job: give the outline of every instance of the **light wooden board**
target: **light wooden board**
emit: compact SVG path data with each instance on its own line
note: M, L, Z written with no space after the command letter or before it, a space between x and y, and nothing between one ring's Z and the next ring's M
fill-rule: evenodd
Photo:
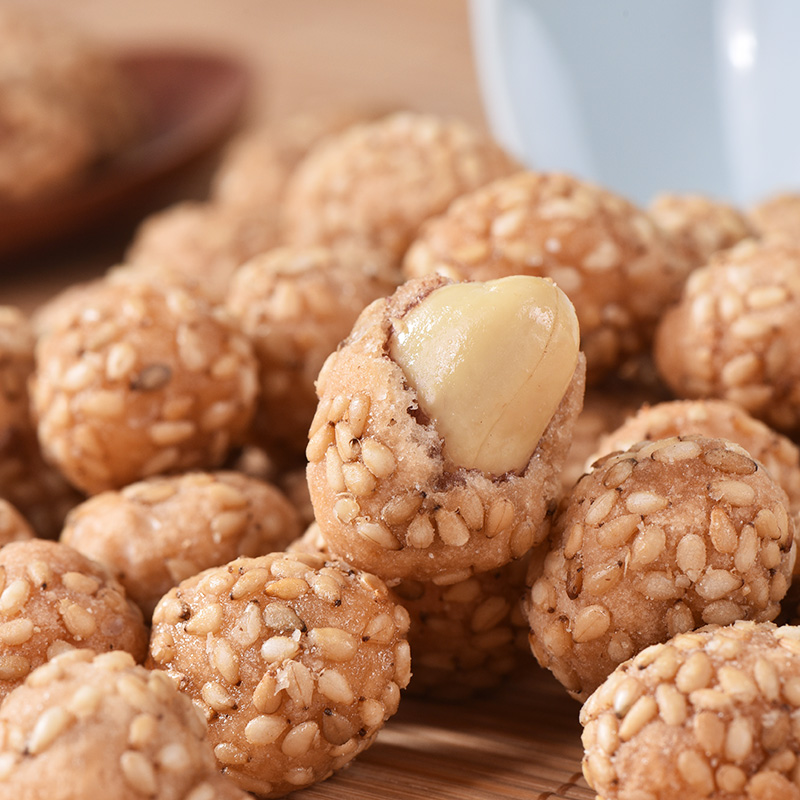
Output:
M342 771L319 785L291 794L292 800L552 800L594 800L595 795L582 778L580 763L582 751L578 718L579 706L549 675L530 663L529 674L510 681L501 689L477 699L454 704L403 696L398 714L387 723L373 746Z

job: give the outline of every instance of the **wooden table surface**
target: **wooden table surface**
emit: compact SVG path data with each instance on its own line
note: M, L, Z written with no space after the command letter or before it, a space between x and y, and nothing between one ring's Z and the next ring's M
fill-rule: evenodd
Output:
M219 0L89 0L25 0L69 12L87 28L123 46L147 44L189 45L237 55L251 67L255 81L248 117L273 119L308 109L322 101L327 106L380 105L457 115L479 126L485 125L472 59L466 2L458 0ZM331 780L292 795L299 800L444 800L544 800L548 798L591 800L594 796L580 776L581 746L577 704L531 660L528 675L479 700L452 705L405 697L398 715L388 723L371 749ZM13 303L28 311L68 284L100 274L119 259L133 230L130 224L118 230L95 232L45 254L0 261L0 303ZM204 191L204 175L199 183L188 181L185 190L191 197Z

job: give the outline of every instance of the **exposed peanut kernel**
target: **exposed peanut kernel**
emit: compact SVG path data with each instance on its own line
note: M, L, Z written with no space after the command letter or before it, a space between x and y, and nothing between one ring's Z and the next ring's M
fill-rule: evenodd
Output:
M524 469L565 392L576 367L578 350L578 328L572 305L556 286L542 279L516 276L482 284L453 284L439 288L397 322L390 346L392 358L400 365L417 394L422 408L435 422L450 458L457 464L495 474ZM498 354L514 352L514 358L500 358ZM479 392L478 385L492 387L491 391ZM486 398L481 405L475 405L475 397ZM503 341L514 342L510 348L500 345ZM525 349L525 356L519 353L520 342ZM504 394L498 394L497 386L504 386ZM492 365L492 373L486 373L486 365Z

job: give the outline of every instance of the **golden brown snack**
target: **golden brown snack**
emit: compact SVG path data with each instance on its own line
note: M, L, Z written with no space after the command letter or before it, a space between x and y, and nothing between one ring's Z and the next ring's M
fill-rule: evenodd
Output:
M660 375L679 398L721 398L735 403L780 431L797 431L800 426L800 338L797 334L800 317L800 245L749 240L714 256L709 265L694 272L687 283L679 304L667 311L659 325L654 345L654 356Z
M101 159L118 152L135 138L141 125L141 111L138 100L107 50L66 20L49 13L38 12L20 3L4 3L0 8L0 127L3 131L3 146L0 152L0 202L20 202L63 189L83 176Z
M766 239L783 240L796 243L800 242L800 194L787 192L774 195L769 197L751 209L749 216L752 224L760 236Z
M656 196L647 211L659 227L669 235L692 269L705 265L714 253L732 247L740 241L755 235L755 229L744 213L735 207L703 195L693 194L672 194L667 193Z
M491 571L478 574L452 584L439 586L433 581L401 580L391 591L396 600L406 608L411 618L408 637L413 657L414 675L408 689L411 694L446 700L459 700L498 686L523 665L532 666L527 638L528 624L520 604L529 558L524 557Z
M751 416L739 406L723 400L675 400L642 407L615 430L609 432L600 439L594 452L587 460L587 466L602 456L617 450L625 450L638 442L694 434L734 441L746 450L758 461L764 465L787 494L790 512L795 513L800 509L800 450L792 441Z
M29 540L35 537L34 531L24 517L7 501L0 497L0 547L12 542Z
M738 619L774 620L789 586L796 556L795 521L787 512L786 495L765 469L742 448L727 440L688 435L640 443L625 451L602 458L576 485L558 513L543 568L534 570L526 603L531 630L531 648L542 666L549 668L575 699L585 699L621 663L646 647L705 624L729 624Z
M650 800L699 799L799 800L796 763L800 744L796 723L800 666L800 645L797 628L766 623L738 622L726 627L711 626L650 647L618 668L581 708L584 750L583 769L587 782L604 800Z
M427 696L439 700L457 701L497 686L523 664L530 663L531 654L527 636L529 628L521 603L530 555L492 571L472 576L454 584L439 585L432 581L402 580L390 588L390 596L410 613L408 639L413 655L413 676L408 688L410 694ZM301 537L288 547L287 552L328 555L327 546L317 523L312 523Z
M249 796L218 772L211 748L205 736L205 722L189 699L178 692L174 683L163 671L149 671L135 664L130 654L118 652L95 655L92 650L84 649L63 653L33 672L4 702L0 714L0 794L20 800L106 800L141 800L144 796L153 800L248 800Z
M610 386L604 385L587 388L581 413L576 421L569 453L559 477L564 494L569 493L579 478L584 474L595 459L590 456L597 451L600 443L610 432L621 425L652 397L651 393L640 391L636 387L626 384L622 386L615 383Z
M37 365L32 392L40 439L47 458L56 464L73 484L92 494L157 474L214 467L222 463L231 445L242 439L253 414L257 384L256 364L248 340L199 299L176 287L161 291L140 283L107 284L102 292L91 292L86 309L67 324L38 340Z
M399 112L373 122L356 125L318 144L298 166L287 184L283 220L286 243L332 245L350 241L361 242L400 259L422 223L430 217L443 212L456 197L516 170L518 166L493 142L462 121L409 112Z
M162 599L155 611L149 664L167 669L207 715L210 739L220 765L240 786L263 797L277 797L330 776L367 747L388 718L397 710L401 690L410 679L410 655L407 641L408 613L390 600L387 587L374 576L320 555L275 553L255 559L241 559L185 581Z
M233 472L197 473L153 478L95 496L73 510L67 518L60 540L88 557L105 565L125 588L128 596L139 605L148 621L157 602L173 586L207 568L225 564L240 556L257 556L285 548L301 531L297 513L280 491L267 483Z
M404 258L403 270L410 277L439 273L458 280L487 280L518 274L551 277L574 303L581 327L582 349L586 354L588 379L591 384L648 347L655 324L665 307L677 299L688 269L668 240L645 213L614 193L567 175L520 172L457 199L444 215L426 224Z
M9 543L0 549L0 698L4 697L24 680L32 670L66 649L87 647L97 651L126 650L138 661L143 660L147 649L147 633L139 609L127 599L123 588L102 566L63 544L35 539Z
M227 309L242 331L250 338L259 363L260 393L253 431L258 440L269 449L282 446L299 453L304 451L317 402L314 384L324 361L348 334L360 312L371 302L392 292L400 280L385 257L360 247L331 249L324 247L282 247L256 257L243 265L233 277L227 299Z
M376 301L361 314L349 338L327 362L318 379L319 407L310 432L308 478L314 512L330 549L348 561L388 579L408 577L454 582L498 567L521 556L547 535L547 514L558 493L558 476L583 397L583 359L577 353L577 328L567 298L549 282L531 278L508 278L511 298L495 284L455 284L438 276L405 282L390 298ZM504 300L516 301L519 280L545 286L547 304L539 305L524 289L520 306L509 307ZM398 348L413 356L415 378L395 360ZM525 389L538 386L537 401L527 403ZM538 335L548 332L552 338L541 348ZM516 461L502 463L514 449ZM477 465L488 457L493 466Z
M377 114L347 109L330 109L301 113L273 122L254 126L241 133L229 144L213 177L211 192L212 201L230 208L246 209L276 209L283 198L286 185L293 171L313 146L329 135L337 134L354 124L375 118Z
M175 284L200 294L213 303L223 303L230 281L237 268L249 259L276 246L278 242L274 211L265 212L258 208L245 212L212 203L185 201L150 216L141 223L126 254L127 271L146 279Z

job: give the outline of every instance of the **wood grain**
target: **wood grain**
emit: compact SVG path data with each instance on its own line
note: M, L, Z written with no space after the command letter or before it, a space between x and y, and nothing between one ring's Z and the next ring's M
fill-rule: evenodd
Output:
M450 704L404 696L398 714L387 724L374 745L347 768L325 782L291 795L292 800L489 800L594 800L595 795L582 778L580 763L582 751L578 718L579 707L550 676L530 662L529 674L515 679L499 690L479 699Z

